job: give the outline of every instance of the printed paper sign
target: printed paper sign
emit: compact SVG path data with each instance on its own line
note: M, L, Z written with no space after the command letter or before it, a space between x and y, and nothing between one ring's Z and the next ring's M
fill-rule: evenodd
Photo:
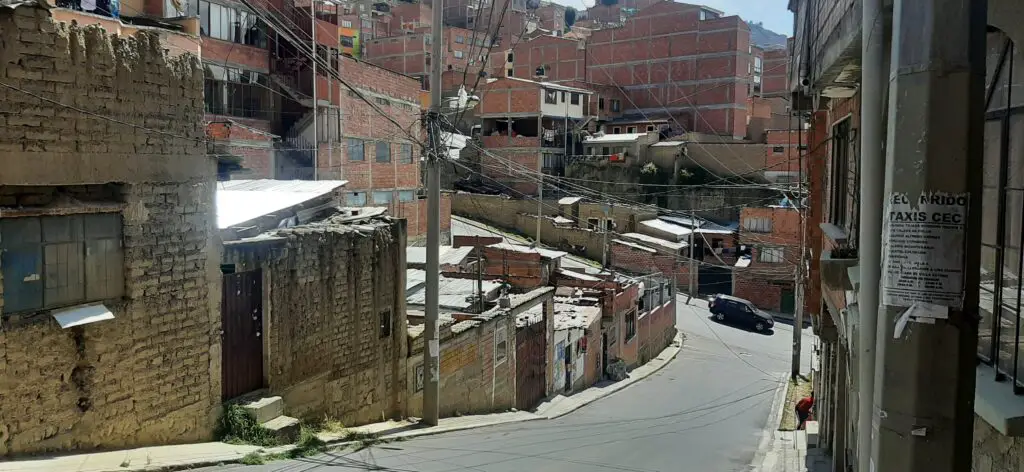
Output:
M883 248L884 268L882 289L883 303L888 306L907 307L920 303L958 308L962 308L964 287L963 274L964 240L969 198L969 194L953 194L937 192L925 192L915 199L903 193L894 193L889 196L885 218L885 235Z

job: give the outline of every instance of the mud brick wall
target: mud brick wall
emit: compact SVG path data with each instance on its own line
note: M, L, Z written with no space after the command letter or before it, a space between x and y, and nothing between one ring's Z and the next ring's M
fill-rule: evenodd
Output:
M4 309L4 293L13 296L14 280L0 282L0 455L113 448L211 440L220 397L219 284L213 282L217 266L209 262L218 250L212 238L214 168L205 155L202 127L202 74L197 57L186 54L169 59L156 36L111 37L99 27L80 27L54 22L47 10L26 6L0 10L0 80L22 91L0 88L0 152L4 159L0 177L0 219L93 212L119 213L122 221L124 295L104 302L116 318L62 330L48 311L14 313Z
M378 224L372 232L344 226L304 227L282 231L277 234L288 237L288 247L284 258L271 262L265 274L270 278L269 310L263 310L269 350L266 357L268 384L272 393L283 397L287 415L321 419L327 414L349 426L381 421L382 417L400 417L403 410L402 399L405 388L406 317L404 299L404 268L405 225L401 220L388 224ZM381 313L390 313L391 325L382 332Z

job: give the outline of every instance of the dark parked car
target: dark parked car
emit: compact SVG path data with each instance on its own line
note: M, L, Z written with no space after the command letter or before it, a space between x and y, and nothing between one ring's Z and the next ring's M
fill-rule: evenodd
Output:
M762 332L766 331L774 326L774 321L771 315L761 311L748 300L726 295L716 295L709 303L709 309L718 321L723 322L727 321L752 327L755 331Z

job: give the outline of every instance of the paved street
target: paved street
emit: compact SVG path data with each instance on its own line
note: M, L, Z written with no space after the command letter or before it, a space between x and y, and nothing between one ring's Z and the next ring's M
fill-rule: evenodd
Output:
M259 466L228 466L204 469L243 472L270 472L367 470L436 472L445 471L484 471L491 472L554 471L560 472L606 470L637 471L710 472L748 471L762 437L780 375L787 373L792 333L790 325L779 325L773 335L761 335L710 321L705 302L695 300L693 306L680 306L677 325L688 337L678 358L662 370L632 386L556 420L526 422L439 435L386 444L360 451L343 451L301 460L275 462ZM810 344L809 330L805 330L805 346ZM804 357L805 372L810 358Z

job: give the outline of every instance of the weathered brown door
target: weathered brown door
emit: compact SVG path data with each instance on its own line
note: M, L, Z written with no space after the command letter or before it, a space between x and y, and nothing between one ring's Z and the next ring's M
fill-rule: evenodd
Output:
M541 322L517 329L516 338L517 396L516 407L520 410L530 410L537 406L545 396L546 350L545 323Z
M222 400L228 400L264 387L263 373L262 278L261 270L235 273L223 274L222 313Z

